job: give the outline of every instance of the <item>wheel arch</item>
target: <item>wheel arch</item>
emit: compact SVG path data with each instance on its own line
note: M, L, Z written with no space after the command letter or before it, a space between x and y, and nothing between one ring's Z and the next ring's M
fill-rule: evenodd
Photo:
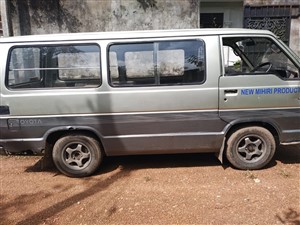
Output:
M264 128L268 130L273 136L277 145L280 143L280 134L279 129L274 123L267 121L238 121L240 122L231 123L230 126L228 126L225 132L225 136L226 140L236 131L242 128L253 126L263 127Z
M224 155L225 151L227 147L227 141L230 136L236 131L243 128L247 127L254 126L262 127L268 130L273 136L275 140L276 145L280 145L280 134L278 126L273 123L269 121L261 120L260 121L256 120L241 120L239 121L235 121L228 124L224 130L224 137L223 144L217 156L220 162L223 163Z
M49 150L51 155L52 148L56 141L60 138L64 136L75 134L80 134L92 137L96 139L98 141L103 152L103 154L107 155L106 154L102 141L102 137L99 133L99 132L94 129L90 127L83 127L74 126L70 126L66 127L60 127L49 130L44 136L46 141L45 146L46 144L45 153L45 154L49 154Z

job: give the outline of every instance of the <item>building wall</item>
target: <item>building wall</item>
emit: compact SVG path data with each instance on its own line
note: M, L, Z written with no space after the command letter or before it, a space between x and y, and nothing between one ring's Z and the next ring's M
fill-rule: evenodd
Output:
M290 46L296 53L300 58L300 17L296 18L298 19L292 19L291 22L290 40Z
M49 1L31 0L11 0L10 7L13 31L13 35L43 34L69 32L119 31L120 30L141 30L154 29L197 28L199 25L199 0L53 0Z
M170 29L200 28L200 8L202 13L224 13L224 22L223 27L243 27L243 5L300 5L299 0L50 0L1 0L1 12L4 23L3 28L4 36L13 35L11 36L37 34L46 34L68 32L83 32L106 31L129 30ZM290 40L290 47L300 55L300 25L299 16L291 19Z

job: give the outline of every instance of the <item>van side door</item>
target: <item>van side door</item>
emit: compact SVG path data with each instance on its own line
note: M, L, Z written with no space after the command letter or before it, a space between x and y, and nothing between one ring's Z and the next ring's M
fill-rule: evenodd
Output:
M221 148L224 134L223 130L226 125L218 116L218 77L220 73L219 59L215 57L219 53L218 36L202 37L190 37L138 40L123 40L113 43L109 43L108 52L108 75L110 111L115 114L108 118L107 126L103 128L104 146L108 150L110 155L129 154L175 153L182 152L217 151ZM209 56L206 56L205 52L209 52Z

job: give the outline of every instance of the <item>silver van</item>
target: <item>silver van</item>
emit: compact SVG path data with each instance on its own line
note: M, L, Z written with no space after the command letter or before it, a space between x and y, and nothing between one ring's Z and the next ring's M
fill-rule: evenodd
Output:
M0 103L0 150L14 153L29 150L37 153L48 151L52 152L53 160L58 169L67 176L80 177L91 175L100 165L104 156L151 154L215 152L221 161L224 155L233 166L239 169L259 169L267 165L273 157L277 146L300 143L300 61L298 56L293 52L271 32L245 29L197 29L190 30L146 31L65 34L1 38L0 43L0 86L1 90Z

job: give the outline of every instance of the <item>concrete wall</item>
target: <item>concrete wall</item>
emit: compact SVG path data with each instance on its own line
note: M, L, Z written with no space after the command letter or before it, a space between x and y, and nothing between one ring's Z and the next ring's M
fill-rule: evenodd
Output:
M82 32L105 31L128 30L167 29L171 29L198 28L200 23L200 8L202 13L217 12L224 12L224 27L242 27L243 21L243 14L242 1L238 0L204 0L101 0L1 0L1 12L3 20L4 36L12 35L10 36L37 34L46 34L68 32ZM300 17L292 19L291 24L290 47L300 55L300 49L299 45L300 41ZM292 5L300 5L299 0L244 0L244 5Z
M290 46L296 53L300 58L300 17L296 18L298 19L292 19L291 22L290 40Z
M128 30L165 29L186 28L195 28L199 27L199 0L53 0L49 1L33 0L11 0L9 5L13 31L13 35L46 34L68 32L82 32L105 31Z

